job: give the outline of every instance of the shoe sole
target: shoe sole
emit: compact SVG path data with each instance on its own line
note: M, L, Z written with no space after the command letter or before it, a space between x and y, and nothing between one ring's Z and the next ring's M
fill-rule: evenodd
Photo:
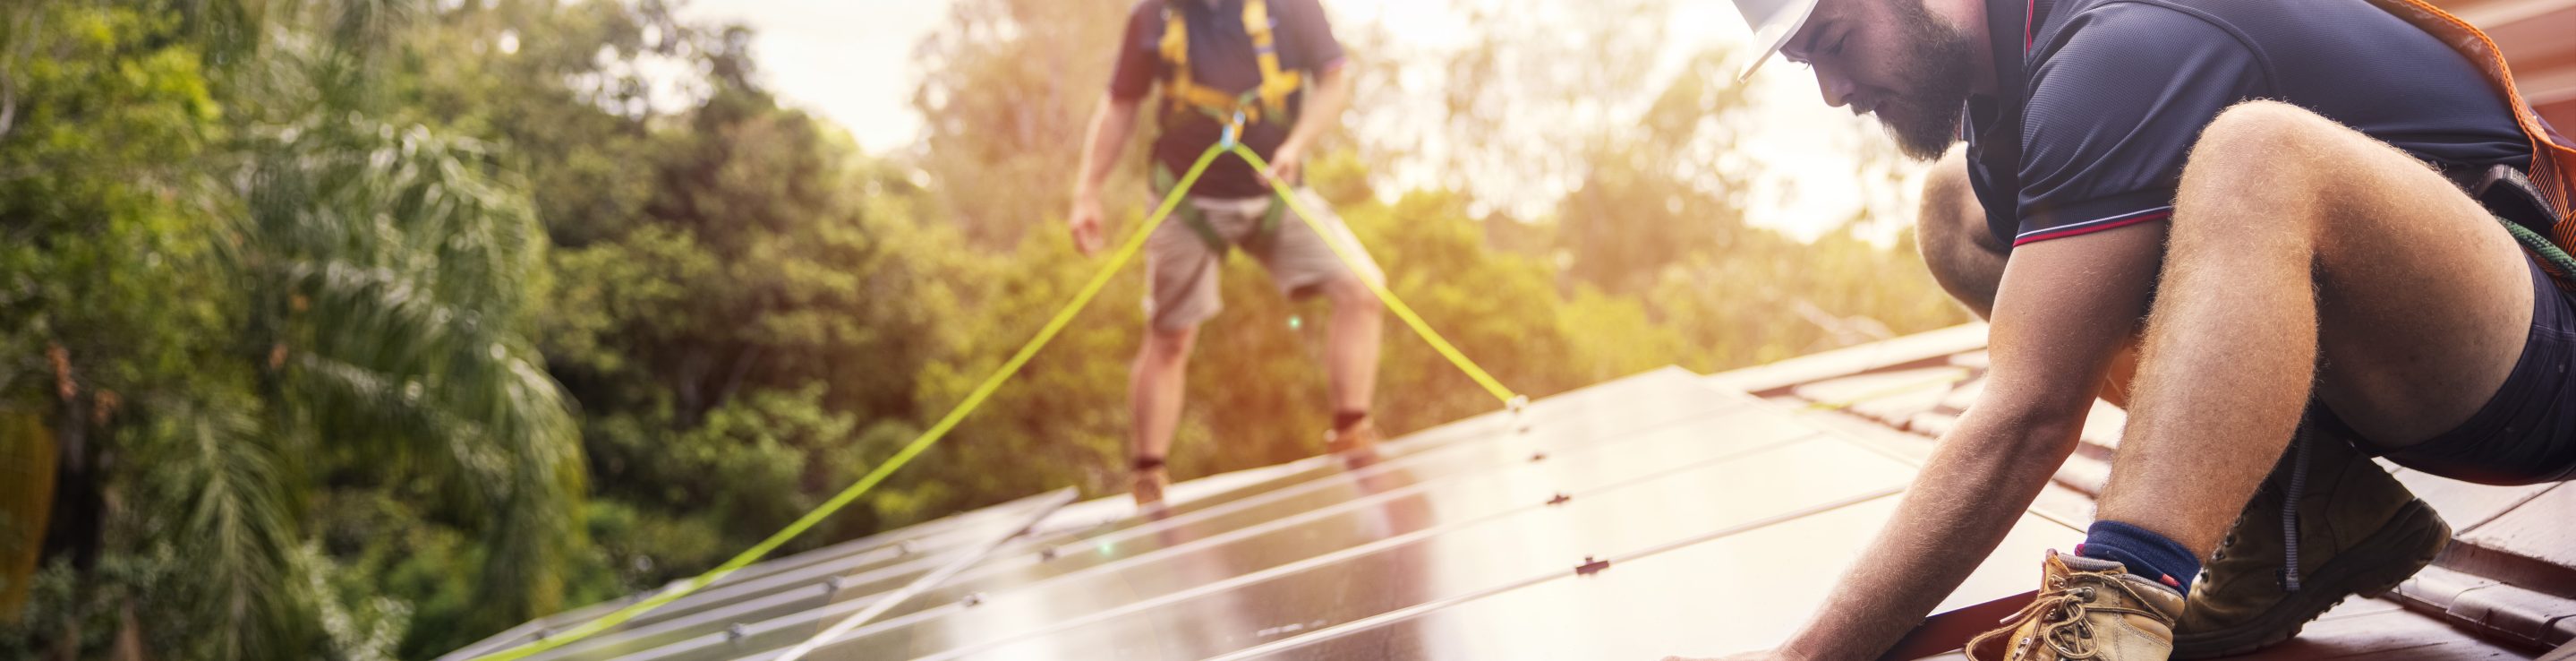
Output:
M2289 595L2278 605L2241 627L2176 635L2172 659L2201 659L2246 654L2289 640L2312 621L2351 595L2373 598L2386 593L2431 563L2450 542L2450 530L2446 523L2421 500L2412 500L2350 552L2331 560L2297 592ZM2409 549L2422 549L2410 557L2395 557ZM2418 525L2428 519L2431 526Z

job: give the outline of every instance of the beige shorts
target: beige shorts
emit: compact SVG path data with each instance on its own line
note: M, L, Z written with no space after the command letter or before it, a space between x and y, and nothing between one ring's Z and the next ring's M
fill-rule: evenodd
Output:
M1301 220L1293 207L1282 212L1275 236L1265 237L1258 231L1262 218L1278 200L1273 195L1254 198L1186 198L1180 203L1194 206L1230 247L1240 248L1264 266L1279 289L1292 299L1314 295L1330 282L1355 276L1353 268L1345 264L1314 227ZM1147 319L1156 330L1175 331L1195 327L1222 309L1218 272L1226 254L1212 246L1192 224L1177 212L1149 236L1145 246L1148 289L1143 302ZM1319 214L1318 223L1358 264L1357 275L1382 284L1382 272L1339 217L1310 190L1297 189L1302 206Z

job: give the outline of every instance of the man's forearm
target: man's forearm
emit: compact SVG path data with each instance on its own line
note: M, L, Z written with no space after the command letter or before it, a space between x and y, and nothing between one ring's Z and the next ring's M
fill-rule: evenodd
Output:
M1346 61L1323 71L1317 78L1317 83L1302 107L1298 120L1282 144L1282 150L1302 150L1322 134L1338 124L1342 113L1347 108L1352 89L1351 65Z
M1995 549L2070 451L2082 419L2038 419L1997 411L1982 416L1973 409L1959 427L1946 436L1902 499L1891 522L1868 547L1857 566L1845 574L1815 618L1784 650L1813 659L1869 659L1881 654L1950 593Z
M1990 364L1984 389L1958 428L1944 437L1887 527L1865 552L1864 565L1847 572L1813 622L1792 638L1787 651L1812 658L1867 659L1884 651L1966 577L1994 548L2075 447L2082 423L2113 357L2134 337L2162 258L2163 224L2152 222L2017 247L1999 283L1989 332Z
M1138 104L1131 102L1122 102L1112 98L1104 98L1095 113L1084 144L1081 170L1077 175L1074 194L1077 199L1097 199L1100 188L1114 167L1120 152L1132 133L1136 120Z

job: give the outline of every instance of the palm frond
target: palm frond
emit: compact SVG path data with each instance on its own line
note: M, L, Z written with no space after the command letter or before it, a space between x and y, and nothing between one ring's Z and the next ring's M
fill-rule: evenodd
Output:
M568 398L538 363L536 349L518 334L532 276L542 263L543 240L528 198L500 175L488 146L415 126L395 126L358 117L314 117L267 132L267 147L246 178L245 250L237 257L260 311L252 325L263 331L275 381L322 442L394 452L419 459L488 541L483 586L497 617L523 618L554 607L559 596L560 566L577 531L572 523L581 492L578 432Z
M290 657L300 641L304 607L288 588L288 559L298 534L288 503L288 476L272 435L262 433L259 421L247 402L214 405L192 401L161 401L148 432L157 442L148 446L168 454L153 457L151 474L144 482L150 502L183 506L173 519L179 530L164 537L192 565L189 582L214 609L201 615L211 620L203 641L218 658L242 659Z

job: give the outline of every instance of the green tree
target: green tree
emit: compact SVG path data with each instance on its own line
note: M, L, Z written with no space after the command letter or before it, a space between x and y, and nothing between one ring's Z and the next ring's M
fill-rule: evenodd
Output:
M222 350L211 338L230 321L216 250L223 227L203 180L187 166L225 136L198 52L179 40L174 22L134 10L60 4L9 6L4 66L6 138L0 141L0 220L9 240L0 243L0 345L8 358L0 366L0 408L40 430L11 441L48 447L56 490L10 516L25 521L38 507L51 512L42 550L60 569L92 580L80 590L39 585L19 640L41 633L67 653L87 643L102 648L120 630L117 613L149 604L134 577L159 571L148 547L180 541L211 544L214 562L232 562L240 581L273 584L277 539L272 495L257 484L268 454L257 448L190 442L215 428L169 409L241 403L249 375L241 369L207 369L195 378L236 387L229 398L221 385L200 390L175 386L201 358ZM110 517L109 501L143 495L162 520L189 524L192 531L229 530L252 534L165 540L135 517ZM194 449L203 460L193 482L163 483L126 467ZM176 484L223 485L222 496L193 514ZM212 599L230 591L201 578L192 584L164 585L174 598ZM263 598L231 610L281 608ZM260 637L261 631L237 625L234 636ZM240 641L210 641L238 648Z
M341 460L330 463L336 474L387 481L426 478L438 484L448 513L482 536L486 554L477 593L491 619L483 626L502 626L561 607L562 565L574 542L581 481L577 428L565 399L522 334L532 281L545 243L524 195L497 178L480 146L419 127L323 120L278 131L275 143L260 145L248 175L249 223L236 267L247 277L252 342L264 341L275 405L287 415L269 434L309 435Z
M383 101L366 73L384 54L360 48L401 27L408 5L108 6L61 2L19 16L7 72L16 124L0 151L0 204L14 240L0 258L13 325L0 331L14 360L1 394L13 410L41 410L61 457L49 567L37 583L39 606L8 640L65 656L161 649L190 659L365 655L366 631L343 625L351 595L324 589L346 569L314 550L312 497L324 484L425 485L435 513L478 537L474 579L486 628L560 608L563 560L574 544L581 478L571 410L521 334L544 243L522 192L494 167L485 147L420 126L373 119ZM287 37L247 46L228 39L265 32ZM361 598L354 603L380 620L386 611Z
M933 212L962 229L968 238L983 246L1011 247L1033 227L1039 236L1053 235L1070 200L1071 177L1091 115L1106 91L1110 70L1132 3L1095 0L970 0L953 3L951 23L918 46L918 62L924 73L913 103L925 121L918 164L940 190ZM1111 184L1136 191L1136 168ZM1129 148L1130 159L1141 159L1144 148Z

